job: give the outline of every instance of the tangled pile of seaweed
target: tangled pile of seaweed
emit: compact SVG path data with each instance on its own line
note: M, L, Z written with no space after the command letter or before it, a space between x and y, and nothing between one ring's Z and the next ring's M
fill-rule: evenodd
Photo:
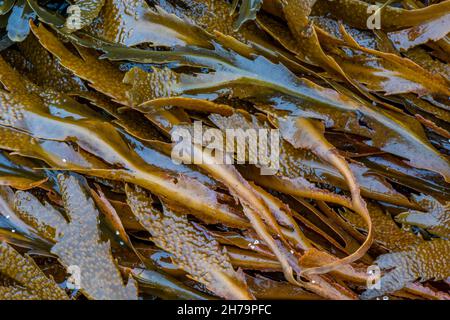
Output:
M380 299L449 299L450 269L449 152L450 84L450 0L389 0L373 9L373 1L349 0L80 0L69 1L3 0L0 5L2 29L0 67L0 299L135 299L139 298L190 299ZM172 158L171 132L178 127L190 128L194 120L223 133L228 129L279 129L282 139L279 146L279 170L273 175L263 175L256 164L222 164L201 144L194 144L192 151L211 160L195 164L176 164Z

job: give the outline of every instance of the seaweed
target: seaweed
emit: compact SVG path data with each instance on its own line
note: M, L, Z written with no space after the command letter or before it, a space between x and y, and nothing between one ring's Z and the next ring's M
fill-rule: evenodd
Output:
M448 299L450 162L449 1L384 1L381 5L361 0L207 0L126 0L72 1L4 0L0 5L0 239L0 299L300 299L375 299L384 296L395 299ZM369 286L373 268L380 268L380 286ZM189 136L188 144L180 145L180 131ZM256 159L271 156L276 167ZM260 154L264 143L271 148Z
M0 246L0 272L14 280L18 284L6 287L0 286L0 296L2 300L66 300L69 298L64 291L57 284L53 279L47 278L43 272L29 256L22 256L4 241Z
M200 227L190 223L184 215L178 214L165 205L163 206L164 214L152 208L152 198L142 190L128 187L127 192L127 201L140 222L150 232L155 243L165 250L174 254L174 262L186 271L195 279L204 284L212 291L225 298L244 299L252 299L251 295L246 289L245 281L242 277L242 274L236 273L233 269L226 252L221 250L217 242L213 239Z
M380 289L369 289L362 294L362 298L368 299L398 290L407 284L412 282L417 279L423 281L431 279L438 280L447 278L449 274L449 269L447 257L450 243L446 240L438 239L437 240L425 242L411 248L410 250L390 253L381 256L377 258L376 262L379 267L383 269L393 269L383 275L380 281Z
M260 8L263 2L263 0L244 0L240 2L239 10L239 14L234 24L234 28L237 30L246 22L250 20L254 20L256 17L256 15ZM238 0L234 0L233 5L235 7L236 7L239 1Z
M404 224L413 225L426 229L429 232L433 234L444 238L448 238L450 234L450 211L448 201L444 205L430 196L420 195L422 196L416 196L414 200L421 205L421 206L427 212L423 212L412 210L400 214L395 217L396 221Z

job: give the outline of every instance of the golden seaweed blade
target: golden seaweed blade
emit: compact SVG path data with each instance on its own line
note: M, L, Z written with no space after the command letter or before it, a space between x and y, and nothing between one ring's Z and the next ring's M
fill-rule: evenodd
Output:
M386 1L382 4L357 0L94 0L7 0L0 2L0 299L243 299L332 299L337 300L382 299L449 299L450 151L450 58L450 1ZM276 169L252 159L260 148L263 132L276 132L270 147L276 156ZM177 132L188 134L190 157L181 156ZM207 139L204 134L214 132L214 139Z

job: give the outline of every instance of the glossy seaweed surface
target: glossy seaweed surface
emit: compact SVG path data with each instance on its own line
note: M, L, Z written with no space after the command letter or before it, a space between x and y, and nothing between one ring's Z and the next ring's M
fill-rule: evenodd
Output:
M0 10L0 299L288 299L297 300L418 299L450 299L450 0L402 0L378 2L358 0L2 0ZM275 132L270 140L278 167L268 172L267 164L251 161L262 138L237 140L237 148L227 148L232 132ZM197 161L187 162L173 137L179 130L195 136L187 148ZM203 140L195 138L199 124Z

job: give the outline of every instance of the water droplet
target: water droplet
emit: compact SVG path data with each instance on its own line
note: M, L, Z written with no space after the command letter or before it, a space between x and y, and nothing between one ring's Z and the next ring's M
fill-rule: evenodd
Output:
M11 232L14 233L17 231L14 229L12 229Z
M121 233L117 230L115 234L118 235Z
M119 242L122 247L124 244L124 243L125 242L121 241Z
M258 245L259 243L258 239L257 241L256 239L254 242L255 245Z
M290 253L293 254L294 254L294 250L290 250Z
M8 215L7 214L6 219L9 219L11 217Z
M384 300L389 300L389 297L388 296L384 296L383 299Z
M317 282L314 280L310 281L314 284Z
M252 245L251 246L250 244L250 247L253 251L256 247Z
M64 158L62 158L62 162L66 163L68 161Z

